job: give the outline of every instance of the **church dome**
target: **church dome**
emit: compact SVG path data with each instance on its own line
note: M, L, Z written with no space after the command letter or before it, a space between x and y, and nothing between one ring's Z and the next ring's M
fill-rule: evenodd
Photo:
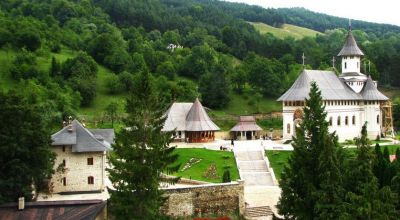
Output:
M360 48L358 46L355 40L351 30L349 30L345 43L343 47L337 56L363 56L364 54Z

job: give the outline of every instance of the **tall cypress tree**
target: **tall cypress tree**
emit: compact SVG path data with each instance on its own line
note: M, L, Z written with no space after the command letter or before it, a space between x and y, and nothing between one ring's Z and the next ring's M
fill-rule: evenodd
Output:
M325 111L321 95L315 82L312 82L308 100L306 100L304 110L304 117L300 127L296 129L296 137L294 137L293 145L294 151L289 159L288 164L284 169L280 183L282 190L281 197L278 205L279 213L290 219L313 219L319 217L326 219L337 219L342 209L342 197L343 193L341 173L342 169L341 164L342 157L340 153L340 148L335 134L329 134Z
M171 167L171 164L177 159L177 155L173 154L174 148L169 147L172 137L172 132L161 132L165 119L164 114L165 108L154 89L151 76L148 72L142 72L139 77L134 88L127 99L126 110L128 115L124 122L126 129L123 129L116 133L115 143L110 158L111 167L110 171L110 178L116 190L111 192L111 211L117 219L158 219L160 214L159 209L164 202L163 191L159 189L160 181L169 181L173 182L178 179L167 180L163 180L162 176L162 172L169 173L178 170L177 166Z

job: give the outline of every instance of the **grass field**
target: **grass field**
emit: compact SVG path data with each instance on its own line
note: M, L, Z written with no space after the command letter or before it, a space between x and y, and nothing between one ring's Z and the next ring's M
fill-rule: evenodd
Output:
M288 159L292 153L291 151L279 151L269 150L265 152L267 156L273 169L277 179L280 180L282 171L284 167L287 163ZM384 148L387 147L389 151L390 156L391 155L395 154L397 148L400 148L400 145L389 145L387 146L381 146L381 150L383 153ZM356 154L356 148L345 148L349 156L355 156Z
M233 93L230 96L231 100L227 107L221 110L212 110L210 111L212 115L217 116L231 115L235 116L252 114L257 113L267 113L277 111L281 111L282 107L281 103L276 101L276 99L272 98L262 98L257 108L256 104L252 104L252 98L251 94L246 94L240 95Z
M265 152L271 165L274 171L276 177L278 181L281 179L281 174L284 168L284 167L287 163L288 159L292 153L291 151L279 151L269 150Z
M314 37L318 34L322 34L321 32L315 31L310 29L297 26L288 24L283 24L282 28L278 28L259 22L248 22L251 24L258 30L261 34L270 33L279 38L283 39L287 37L292 37L296 39L301 39L305 37Z
M216 151L203 149L193 148L188 149L181 148L174 150L179 156L178 161L175 163L180 165L179 171L173 175L204 181L218 183L222 182L222 177L225 169L229 169L231 177L231 180L235 180L239 179L239 175L234 156L232 152L222 151ZM217 172L218 178L208 178L204 176L205 171L208 169L211 164L215 164ZM201 159L200 162L194 164L189 168L183 171L182 170L183 168L188 162L191 158Z

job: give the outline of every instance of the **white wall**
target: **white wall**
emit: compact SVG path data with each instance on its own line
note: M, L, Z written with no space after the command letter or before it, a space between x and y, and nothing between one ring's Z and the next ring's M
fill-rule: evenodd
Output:
M342 73L353 72L359 73L360 71L360 67L361 63L360 61L360 57L356 56L345 56L343 57L342 58Z
M368 104L364 105L364 104L361 100L359 104L352 102L347 102L343 101L340 103L330 103L326 102L325 110L327 111L327 122L332 116L332 126L329 126L329 132L334 132L335 130L340 142L344 142L346 140L351 140L355 138L360 136L361 129L365 121L368 121L367 125L368 137L372 140L374 140L380 132L381 130L382 119L378 102L372 105ZM302 107L298 106L283 106L283 139L291 139L294 132L294 126L293 115L295 110ZM345 119L347 115L348 119L348 125L345 124ZM288 133L287 124L290 124L290 133ZM352 119L353 116L355 116L355 123L353 126ZM337 120L340 115L340 125L337 124ZM379 123L377 123L377 115L379 115Z
M53 187L53 193L63 192L84 191L90 191L103 190L105 187L104 181L105 173L105 162L106 156L104 152L73 153L71 146L66 146L64 153L61 146L52 146L52 151L57 154L54 166L54 171L65 159L66 165L66 172L62 173L57 173L53 174L52 179ZM88 184L88 177L93 175L94 179L94 184ZM93 156L93 165L88 165L86 159ZM66 176L66 186L63 185L62 178Z

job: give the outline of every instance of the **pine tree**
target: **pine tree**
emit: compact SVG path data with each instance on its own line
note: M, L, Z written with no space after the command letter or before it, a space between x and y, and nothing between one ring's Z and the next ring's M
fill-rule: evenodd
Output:
M279 213L290 219L312 219L320 217L326 219L337 219L342 209L342 196L343 194L341 172L342 172L341 164L342 157L340 153L341 151L335 134L329 134L328 129L328 123L326 120L326 113L323 104L321 94L315 82L312 82L309 97L304 108L304 117L300 127L296 129L296 137L294 137L293 146L294 150L282 175L280 183L282 190L281 197L278 205Z
M349 163L348 170L346 177L346 188L347 192L346 199L346 213L354 219L396 219L395 204L395 196L387 185L380 190L378 181L373 172L373 166L374 156L370 147L367 135L366 125L363 125L360 138L356 139L357 147L357 157Z
M27 101L24 95L16 91L11 91L4 93L0 91L0 170L0 204L4 202L16 202L19 197L24 197L28 201L32 199L32 191L38 189L44 179L48 179L52 173L54 159L54 155L50 150L50 135L46 121L43 117L38 105L33 101Z
M158 219L160 214L159 209L165 199L163 195L163 191L159 189L161 181L172 182L178 181L176 179L164 180L161 173L170 173L178 170L178 166L170 166L177 159L177 155L173 153L174 148L168 146L172 140L172 132L161 132L165 119L164 114L165 108L154 89L151 76L148 72L142 72L139 77L134 88L127 99L126 110L128 115L124 122L126 129L123 129L116 133L115 143L110 158L111 167L110 171L110 178L116 190L111 192L111 212L118 219Z

